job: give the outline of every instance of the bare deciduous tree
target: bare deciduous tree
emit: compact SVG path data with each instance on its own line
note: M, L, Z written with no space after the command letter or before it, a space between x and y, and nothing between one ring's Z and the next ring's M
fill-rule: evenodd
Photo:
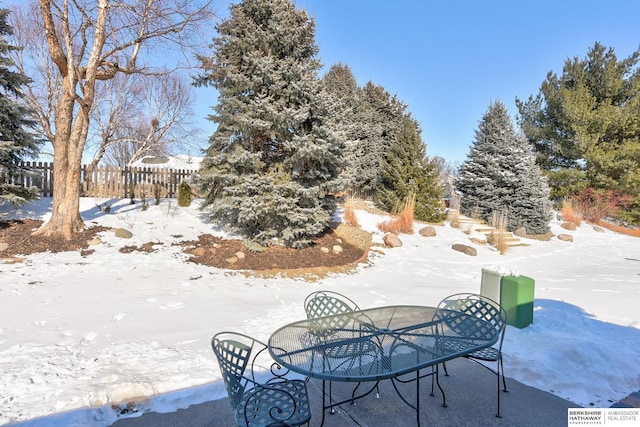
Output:
M79 212L80 182L82 157L89 133L91 113L95 107L98 83L110 80L121 74L129 75L140 74L168 74L168 69L153 68L142 59L156 52L167 53L172 45L187 50L197 38L199 25L210 21L213 15L210 9L213 0L73 0L38 0L38 8L46 42L46 50L38 53L49 56L50 60L30 65L46 67L52 62L53 68L45 71L51 86L57 89L36 95L48 98L46 106L39 109L44 133L51 141L54 153L54 168L52 216L36 233L46 235L62 235L69 238L73 232L85 228ZM147 131L155 133L153 121Z
M190 123L193 113L191 107L194 101L192 88L181 76L170 74L156 76L120 75L108 82L103 89L94 113L97 130L95 133L98 147L90 167L95 167L104 156L112 163L122 166L129 166L138 159L146 155L166 155L177 149L191 149L189 142L196 137L197 129Z

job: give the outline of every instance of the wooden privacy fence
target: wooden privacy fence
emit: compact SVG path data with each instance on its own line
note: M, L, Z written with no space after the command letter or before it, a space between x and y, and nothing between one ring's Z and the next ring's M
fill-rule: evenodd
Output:
M178 187L181 182L189 179L196 171L185 169L174 169L142 167L98 166L92 169L87 165L83 165L81 172L81 197L110 198L155 198L157 190L159 197L165 198L178 198ZM52 163L40 162L24 162L23 166L37 173L27 174L5 178L15 184L27 187L34 186L39 188L43 197L51 197L53 192L53 177L54 171Z

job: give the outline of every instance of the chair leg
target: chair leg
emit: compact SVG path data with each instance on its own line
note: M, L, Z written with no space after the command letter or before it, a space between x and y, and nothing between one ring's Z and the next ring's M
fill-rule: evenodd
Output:
M502 374L503 386L503 390L504 392L508 392L507 385L506 387L506 382L504 372L504 368L502 356L501 355L499 361Z
M358 383L354 388L352 391L352 399L351 403L354 405L358 404L357 403L355 399L355 396L357 391L362 383ZM379 381L377 381L375 385L376 393L375 397L378 399L379 397L380 399L379 386ZM371 393L369 392L365 393L367 394Z
M446 396L444 391L442 387L439 382L439 366L438 364L432 367L431 380L432 378L430 396L433 397L435 396L434 387L436 383L441 392L443 397L443 400L442 407L447 407L446 400Z
M496 417L498 418L502 418L502 416L500 412L500 395L501 393L500 386L501 370L502 372L502 377L505 390L506 392L506 385L504 382L504 376L502 362L501 356L497 362L497 369L496 373L497 379L497 410Z
M435 396L434 389L435 380L435 375L437 368L437 364L436 366L432 366L431 380L431 390L430 395L431 397Z
M497 379L497 411L496 416L497 418L501 418L502 417L500 413L500 375L498 372Z
M329 403L330 405L333 403L332 398L332 381L329 381ZM330 414L335 414L335 408L332 406L330 409Z
M435 380L438 387L442 395L442 399L443 399L441 407L447 407L446 398L446 396L444 390L440 384L439 381L439 365L435 365Z
M434 383L435 379L433 374L434 370L436 370L438 369L437 365L434 369L434 367L432 367L432 380L430 396L434 397ZM444 362L442 363L445 374L445 376L449 376L448 371L446 366L446 362Z
M361 383L359 382L354 388L352 391L352 398L351 403L352 405L356 405L355 396L358 389L360 387Z

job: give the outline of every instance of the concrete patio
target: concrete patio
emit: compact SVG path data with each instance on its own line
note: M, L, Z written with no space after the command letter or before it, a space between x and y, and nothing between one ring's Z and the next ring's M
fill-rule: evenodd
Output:
M567 426L567 409L578 406L554 395L522 384L507 378L508 393L501 392L501 408L502 418L495 418L497 390L496 376L487 370L465 359L458 359L447 363L450 376L441 375L441 384L446 394L447 407L442 407L442 396L437 389L434 397L430 396L431 382L428 377L421 382L420 401L420 426L503 426ZM381 396L378 400L373 394L357 401L357 405L345 404L334 414L326 413L324 426L331 427L361 426L366 427L391 426L400 427L416 425L416 413L399 399L389 381L383 381L380 388ZM235 427L234 414L226 398L194 406L168 414L149 413L140 417L121 420L115 423L114 427ZM321 421L322 381L312 380L308 384L312 408L311 426L319 426ZM333 392L335 400L349 398L354 383L334 383ZM402 387L409 401L415 401L415 383Z

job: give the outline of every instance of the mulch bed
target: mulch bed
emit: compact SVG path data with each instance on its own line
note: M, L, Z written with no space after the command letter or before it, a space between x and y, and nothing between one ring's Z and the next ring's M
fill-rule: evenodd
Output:
M0 242L8 243L8 247L4 251L0 252L0 258L11 258L22 255L29 255L34 253L49 252L55 253L69 251L87 250L89 246L88 242L95 237L99 233L108 230L108 227L96 226L73 234L71 239L67 240L61 237L34 236L31 234L42 225L43 221L30 219L19 220L0 221ZM83 255L87 255L94 251L91 250L83 252Z
M296 249L279 246L271 246L262 252L253 252L246 249L240 240L227 240L207 234L199 236L198 241L183 242L182 245L187 253L192 254L191 261L197 263L215 267L242 270L253 270L257 271L274 270L306 269L320 267L333 267L346 265L356 262L365 255L365 251L346 242L331 230L315 240L313 244L305 248ZM333 250L334 246L339 246L342 250L338 252Z
M246 249L240 240L227 240L207 234L201 235L198 240L180 243L184 251L191 255L190 261L213 267L240 270L252 270L256 271L308 269L322 267L329 268L350 265L364 257L367 250L348 243L332 230L315 240L314 245L301 249L295 249L278 246L269 247L263 252L252 252ZM45 252L81 251L84 256L90 255L93 251L87 243L99 233L110 229L100 226L94 226L80 232L74 233L70 241L60 237L32 236L33 231L41 226L42 221L30 219L18 220L0 221L0 241L8 244L7 248L0 253L0 258L8 259L31 254ZM156 243L147 243L139 247L125 246L119 250L125 254L135 251L153 252ZM341 252L334 251L334 246L340 246Z

